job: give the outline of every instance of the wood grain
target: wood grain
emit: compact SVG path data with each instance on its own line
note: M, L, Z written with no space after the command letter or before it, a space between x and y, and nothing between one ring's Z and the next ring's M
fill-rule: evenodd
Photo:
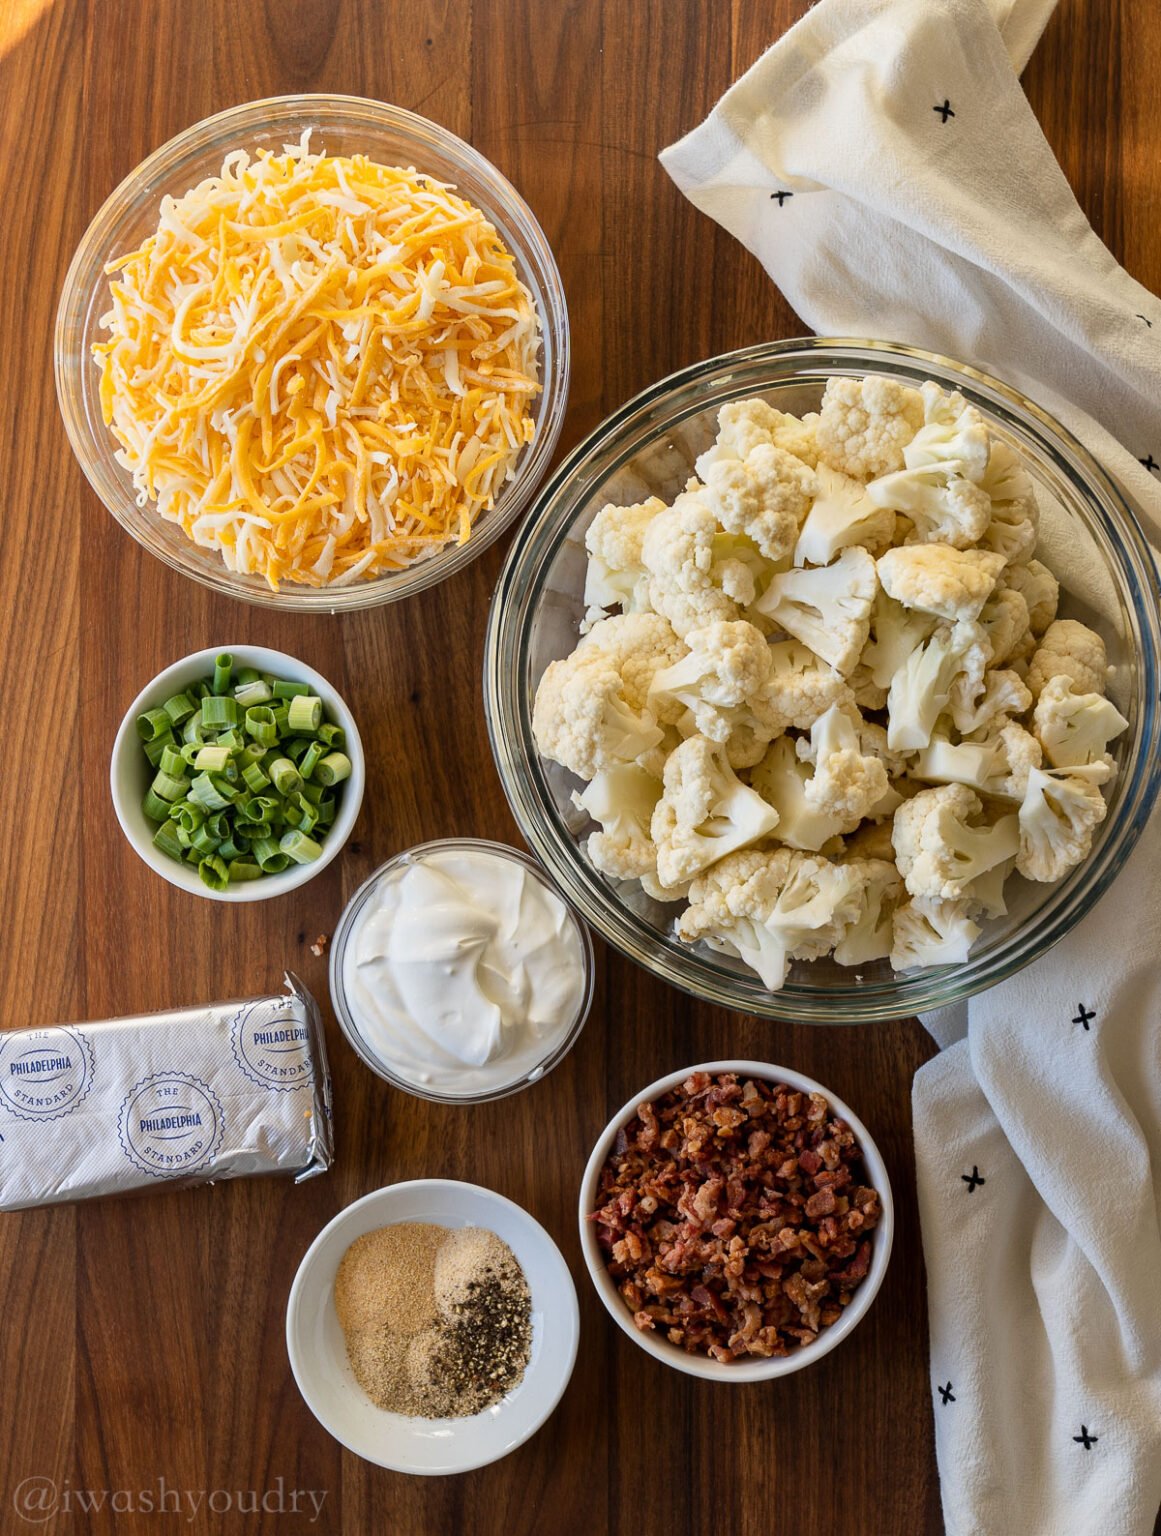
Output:
M939 1532L922 1271L910 1145L909 1082L932 1048L914 1021L850 1032L760 1023L691 1002L603 950L594 1012L578 1048L546 1084L505 1104L453 1111L391 1092L356 1061L327 1014L337 1102L338 1165L303 1189L259 1182L6 1217L0 1223L0 1532L23 1530L10 1498L28 1476L111 1494L103 1510L60 1512L44 1533L160 1530L158 1518L114 1513L113 1490L270 1491L266 1512L181 1515L191 1532L509 1536L653 1533ZM6 496L0 527L0 644L8 661L0 688L9 769L0 777L3 1024L17 1026L108 1015L272 988L288 964L325 1000L325 965L308 946L333 928L346 896L392 851L428 837L467 832L519 842L490 759L478 694L483 625L503 551L494 548L455 581L402 606L338 620L292 620L216 598L158 566L110 521L73 464L54 403L51 351L53 310L71 250L109 189L158 143L205 114L258 95L323 89L375 96L424 112L468 137L518 183L554 243L569 297L575 355L566 449L635 389L710 353L803 329L751 257L680 199L655 160L806 6L793 0L55 0L0 0L0 256L0 453ZM705 1386L656 1367L608 1324L584 1276L572 1224L576 1184L589 1147L613 1108L655 1075L696 1059L741 1052L812 1072L857 1107L881 1141L900 1205L896 1250L882 1297L848 1343L807 1373L745 1392ZM301 1252L342 1205L385 1182L424 1175L469 1177L530 1207L558 1239L578 1279L584 1343L572 1385L550 1427L506 1461L470 1477L428 1482L385 1474L351 1457L319 1429L296 1394L282 1345L285 1298ZM122 711L145 679L188 649L251 640L309 659L345 692L366 731L370 774L365 812L345 856L294 898L223 911L160 884L124 845L107 803L107 755ZM1026 73L1029 96L1085 210L1110 248L1147 286L1161 288L1161 137L1154 104L1161 63L1161 12L1140 0L1067 0ZM326 1493L321 1519L272 1506L292 1488ZM35 756L46 734L70 753L59 782Z

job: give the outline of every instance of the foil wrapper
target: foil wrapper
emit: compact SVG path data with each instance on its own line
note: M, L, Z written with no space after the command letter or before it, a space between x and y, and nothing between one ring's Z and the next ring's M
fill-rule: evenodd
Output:
M315 1000L294 976L286 975L286 993L141 1016L0 1033L0 1210L14 1210L142 1190L257 1175L287 1175L299 1182L327 1170L334 1156L331 1093L322 1025Z

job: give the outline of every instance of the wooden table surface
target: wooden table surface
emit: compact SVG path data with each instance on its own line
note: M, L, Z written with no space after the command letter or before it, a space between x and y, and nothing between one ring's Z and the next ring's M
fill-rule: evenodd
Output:
M909 1081L933 1048L915 1021L846 1031L763 1023L689 1001L599 946L597 999L580 1045L544 1085L493 1107L441 1109L391 1091L354 1058L324 1002L335 1083L337 1160L332 1173L305 1186L257 1181L0 1218L0 1532L26 1529L11 1503L24 1479L52 1480L58 1495L33 1510L43 1532L390 1532L390 1536L762 1533L933 1533L941 1530L910 1128ZM681 199L657 164L657 151L700 120L719 94L806 6L786 0L0 0L0 385L2 706L0 991L5 1027L94 1018L274 989L289 964L326 1000L326 966L308 948L379 861L423 838L468 833L519 843L488 750L478 686L486 608L505 551L495 547L454 581L406 603L350 617L291 619L212 596L148 558L103 510L74 463L57 413L50 362L53 315L68 258L103 197L147 152L193 121L241 100L301 90L374 96L425 113L471 141L517 184L542 222L564 272L575 357L564 450L640 387L697 358L803 329L751 257ZM900 1217L883 1294L851 1340L811 1370L743 1392L700 1384L657 1366L610 1325L582 1269L573 1215L578 1176L594 1138L616 1105L663 1071L728 1053L762 1057L816 1074L865 1117L889 1162ZM577 1280L584 1336L574 1379L550 1426L506 1461L473 1475L431 1482L384 1473L345 1453L312 1419L293 1384L282 1339L287 1290L307 1243L340 1207L382 1184L423 1175L475 1179L528 1206L559 1241ZM367 740L369 791L355 839L333 867L293 897L227 910L164 886L127 848L107 794L108 751L124 708L147 679L188 650L251 640L293 652L331 677L354 707ZM1086 212L1117 257L1145 284L1161 289L1161 122L1156 115L1161 9L1145 0L1064 0L1025 77L1029 96ZM142 1491L179 1490L182 1517L113 1513Z

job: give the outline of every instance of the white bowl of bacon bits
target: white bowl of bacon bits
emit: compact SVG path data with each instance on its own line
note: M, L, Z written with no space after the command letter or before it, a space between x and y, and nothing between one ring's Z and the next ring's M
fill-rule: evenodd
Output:
M862 1123L842 1101L803 1074L755 1061L722 1061L684 1069L654 1082L615 1114L594 1148L583 1177L579 1214L583 1256L599 1295L614 1321L649 1354L678 1370L711 1380L750 1382L786 1375L810 1364L842 1342L869 1308L885 1274L893 1237L893 1204L884 1162Z

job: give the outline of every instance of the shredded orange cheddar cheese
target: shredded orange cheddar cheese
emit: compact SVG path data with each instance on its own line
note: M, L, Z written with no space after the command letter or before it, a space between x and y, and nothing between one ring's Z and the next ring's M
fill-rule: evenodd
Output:
M533 437L539 334L535 305L497 231L483 213L448 187L412 170L309 153L309 134L280 155L231 153L220 172L180 197L162 199L158 229L137 251L110 263L112 308L101 320L109 338L95 345L104 418L120 444L117 458L132 472L142 508L151 503L198 545L218 550L230 570L311 586L344 584L400 569L469 537Z

